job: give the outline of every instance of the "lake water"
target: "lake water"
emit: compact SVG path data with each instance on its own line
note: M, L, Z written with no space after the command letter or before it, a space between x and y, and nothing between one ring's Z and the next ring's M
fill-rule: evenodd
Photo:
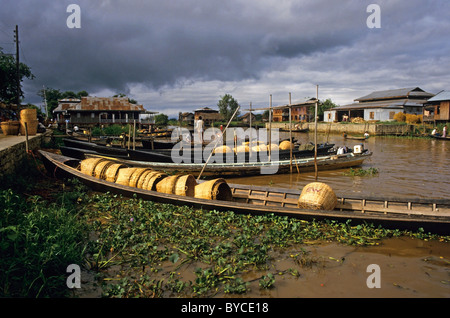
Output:
M337 146L344 146L351 147L363 143L365 148L374 153L372 157L364 162L360 169L376 168L379 172L373 176L349 176L344 174L350 169L343 169L327 171L319 171L317 181L326 183L331 186L338 196L348 194L357 194L375 196L392 196L406 198L450 198L450 141L421 138L394 137L384 136L373 136L364 141L344 139L342 135L332 134L318 134L318 143L326 142L333 143ZM294 165L292 174L280 174L228 179L228 182L258 185L271 185L279 187L300 189L307 184L315 181L315 172L298 172ZM314 142L314 133L293 133L293 137L302 143ZM289 133L281 132L280 138L289 138Z

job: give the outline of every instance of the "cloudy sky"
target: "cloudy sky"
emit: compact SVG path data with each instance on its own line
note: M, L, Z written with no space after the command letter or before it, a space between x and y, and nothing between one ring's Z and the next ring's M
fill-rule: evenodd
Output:
M19 26L20 48L20 60L30 66L36 79L24 82L25 102L43 104L36 92L44 86L62 90L88 91L90 95L106 97L122 92L136 100L149 110L163 112L174 118L181 111L189 111L206 106L214 108L222 95L231 94L245 110L252 103L252 107L268 107L271 94L274 106L288 103L291 92L293 103L315 95L319 84L319 99L331 98L337 104L346 104L373 91L416 86L433 93L450 88L450 1L444 0L367 0L329 1L321 0L150 0L142 1L94 0L0 0L0 45L6 53L15 53L13 32L15 25ZM369 4L377 4L380 9L381 28L368 28L367 20L374 12L366 12ZM80 6L80 28L68 28L67 21L73 12L66 12L70 3Z

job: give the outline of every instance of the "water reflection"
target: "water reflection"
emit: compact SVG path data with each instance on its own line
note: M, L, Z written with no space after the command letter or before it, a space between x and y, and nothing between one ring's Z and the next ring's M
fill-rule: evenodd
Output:
M373 156L364 162L361 168L367 169L371 167L379 171L378 175L361 177L343 175L349 169L344 169L328 171L319 171L318 181L327 183L333 188L337 195L356 194L379 196L411 197L426 198L449 198L450 186L450 160L449 156L450 142L443 140L381 136L374 136L363 142L365 148L373 152ZM295 166L292 174L270 175L229 179L228 182L258 185L272 185L280 187L301 189L304 185L315 181L314 172L297 173ZM336 145L352 147L362 142L357 140L345 140L341 135L333 134L318 134L318 143L327 141ZM303 143L314 141L314 133L294 133L294 137ZM288 133L280 133L280 138L288 138Z

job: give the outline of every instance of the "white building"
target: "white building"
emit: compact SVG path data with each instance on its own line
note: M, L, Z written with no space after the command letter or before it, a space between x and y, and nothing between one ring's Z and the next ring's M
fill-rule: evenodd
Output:
M328 122L343 121L351 121L351 118L360 117L367 121L393 121L396 113L400 112L419 115L423 114L423 106L434 94L426 92L418 87L406 88L372 92L371 94L355 99L355 103L341 106L330 109L324 112L324 121Z

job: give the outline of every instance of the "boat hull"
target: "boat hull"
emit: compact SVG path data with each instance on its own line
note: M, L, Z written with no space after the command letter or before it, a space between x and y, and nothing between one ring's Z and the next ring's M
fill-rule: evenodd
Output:
M389 228L417 230L421 229L435 233L450 234L450 200L439 200L435 202L428 200L418 200L411 202L389 199L391 204L404 206L405 212L399 212L394 208L388 208L387 199L372 199L378 202L378 208L372 208L366 204L367 198L338 198L338 207L331 211L301 209L295 206L301 190L281 189L229 184L233 194L233 201L208 200L192 197L180 196L135 188L114 183L83 174L75 168L80 160L39 150L39 151L47 171L56 177L76 178L92 189L97 191L118 194L128 197L136 197L157 202L191 206L197 208L209 210L232 211L236 213L255 214L272 214L291 216L310 221L315 220L335 220L341 222L349 222L353 224L370 223L377 224ZM417 212L410 208L416 204L423 204L431 208L426 208ZM360 200L359 204L348 203L349 200ZM256 194L259 190L260 196Z

